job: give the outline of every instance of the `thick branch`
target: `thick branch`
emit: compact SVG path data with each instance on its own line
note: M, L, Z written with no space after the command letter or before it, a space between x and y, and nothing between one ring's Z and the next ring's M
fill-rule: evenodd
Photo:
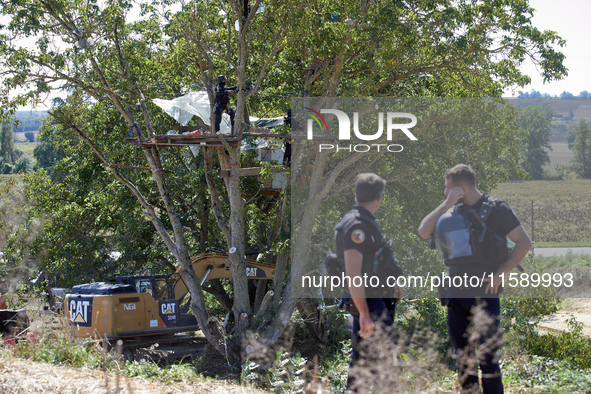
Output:
M210 148L204 148L204 170L209 191L211 195L211 205L213 209L216 220L226 240L231 240L231 231L228 222L220 203L221 199L219 191L215 183L215 179L213 177L212 160L213 162L213 150Z

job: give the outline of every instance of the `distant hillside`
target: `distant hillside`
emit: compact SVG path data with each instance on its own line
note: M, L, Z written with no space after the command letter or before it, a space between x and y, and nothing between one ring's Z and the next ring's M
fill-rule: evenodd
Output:
M568 130L575 126L581 119L591 122L591 100L582 98L546 98L541 97L537 98L524 98L510 99L509 101L518 107L527 106L550 105L554 113L552 125L553 129L553 136L550 142L563 142Z
M13 122L13 131L16 133L23 133L27 131L34 131L38 130L41 126L43 118L47 116L47 111L17 111L14 118L16 122ZM17 122L18 120L18 127L17 127Z

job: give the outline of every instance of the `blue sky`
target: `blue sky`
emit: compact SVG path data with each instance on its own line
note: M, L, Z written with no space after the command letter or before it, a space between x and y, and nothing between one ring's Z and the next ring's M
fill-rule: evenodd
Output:
M568 69L568 76L561 80L544 84L543 80L535 66L527 59L521 69L532 78L532 83L521 90L525 92L529 92L534 89L543 93L548 93L552 95L560 95L564 90L577 95L583 90L591 91L591 1L585 0L530 0L530 4L535 10L533 20L533 25L540 29L546 29L556 31L566 42L566 46L560 50L566 55L565 64ZM506 91L506 96L516 96L520 90Z

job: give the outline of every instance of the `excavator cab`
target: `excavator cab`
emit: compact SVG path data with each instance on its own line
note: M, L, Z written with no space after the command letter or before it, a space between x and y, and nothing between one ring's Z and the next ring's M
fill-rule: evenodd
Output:
M172 277L172 275L129 275L125 276L117 276L113 283L117 283L133 285L138 293L150 293L156 300L174 299L174 285L175 281Z

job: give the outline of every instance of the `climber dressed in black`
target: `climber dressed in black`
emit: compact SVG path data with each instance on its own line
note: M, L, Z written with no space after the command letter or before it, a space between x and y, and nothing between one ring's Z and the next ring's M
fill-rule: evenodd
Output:
M222 115L225 111L230 117L232 129L231 133L234 137L234 118L235 114L234 110L228 107L229 101L229 91L235 92L237 90L237 86L227 87L225 86L226 82L226 78L223 74L218 77L218 86L216 87L215 96L214 108L215 114L215 133L219 132Z

